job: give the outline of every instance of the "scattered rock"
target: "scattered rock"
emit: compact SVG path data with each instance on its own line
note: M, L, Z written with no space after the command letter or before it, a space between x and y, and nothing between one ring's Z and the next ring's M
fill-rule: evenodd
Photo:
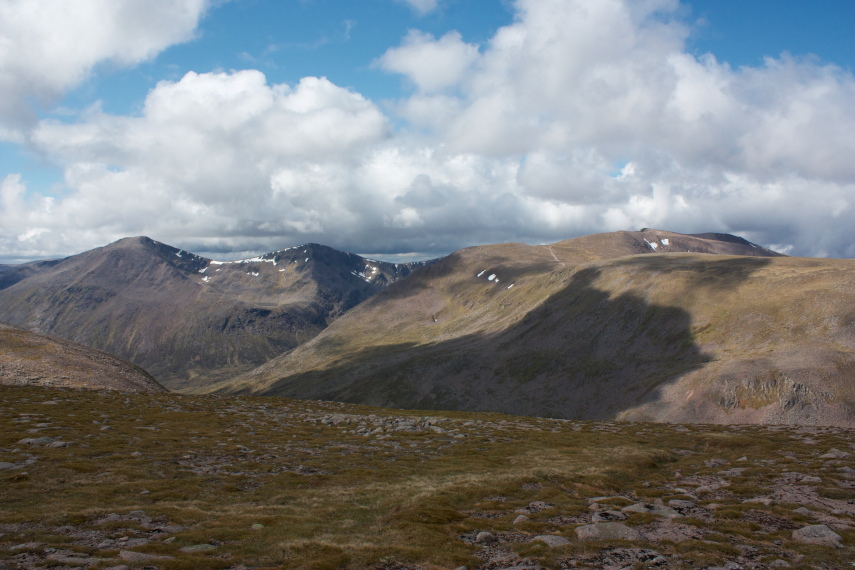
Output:
M807 516L812 514L812 511L804 507L795 508L793 512Z
M804 476L800 481L800 482L805 483L819 483L823 480L819 477L811 476Z
M256 523L251 526L252 530L261 530L265 528L264 524Z
M512 524L515 525L530 521L531 519L527 516L523 514L519 514L514 520Z
M777 559L769 563L769 567L772 568L787 568L792 567L790 563L782 559Z
M516 510L515 512L525 514L531 514L535 513L554 507L554 505L541 501L533 501L525 507Z
M0 462L0 470L12 469L18 466L17 465L17 464L6 462Z
M575 529L578 539L584 541L607 540L642 540L644 537L636 530L620 522L606 522L580 526Z
M490 544L495 543L497 539L494 534L488 531L481 531L476 536L475 542L479 544Z
M817 544L831 546L841 546L842 537L833 531L825 525L810 525L793 531L792 536L793 540L801 543L810 544Z
M571 542L565 538L561 536L553 535L539 535L532 538L530 542L540 541L551 547L557 547L565 545Z

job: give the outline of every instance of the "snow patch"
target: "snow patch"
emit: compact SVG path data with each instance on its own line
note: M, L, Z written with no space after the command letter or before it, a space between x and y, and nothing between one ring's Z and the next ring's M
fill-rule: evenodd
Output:
M650 247L652 249L655 251L657 250L659 245L657 241L651 242L647 240L645 238L644 240Z
M488 281L494 281L494 280L498 281L496 274L492 274L488 277Z
M487 271L485 270L482 271L476 275L476 277L480 277Z
M178 258L182 257L183 250L181 250L177 252L175 254Z
M513 283L511 284L506 288L508 289L512 288L514 285Z
M661 241L662 245L667 246L669 246L669 239L667 238L663 238L659 241Z
M210 278L209 276L204 276L206 277L203 277L202 281L207 282L211 279Z
M305 258L304 262L308 262L310 258L306 257L308 258Z
M366 277L365 273L361 272L351 271L351 274L355 276L359 277L365 281L365 282L370 283L370 277Z
M207 266L199 270L199 273L205 273L205 271L206 271L208 267Z

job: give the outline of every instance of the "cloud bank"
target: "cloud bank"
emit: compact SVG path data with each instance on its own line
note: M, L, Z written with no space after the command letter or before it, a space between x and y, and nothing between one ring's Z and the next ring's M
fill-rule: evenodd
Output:
M40 121L28 133L32 149L64 168L67 193L54 199L26 192L26 182L13 173L0 183L0 249L20 255L40 257L80 251L123 236L143 234L197 251L269 250L309 240L359 252L447 251L474 244L506 241L547 242L593 232L654 227L684 232L728 231L796 255L855 257L852 223L855 194L855 78L838 67L784 54L759 66L734 69L709 54L699 58L684 50L690 29L680 18L677 0L517 0L515 21L482 46L470 44L455 31L438 38L415 30L378 57L374 66L407 79L411 93L384 107L323 78L307 77L294 86L270 84L259 70L188 74L178 82L161 81L149 94L139 116L115 116L91 109L72 122ZM129 62L193 32L189 24L168 34L162 30L122 53L102 49L100 59ZM19 99L53 93L80 79L46 80L52 64L35 62ZM95 63L91 57L76 65L78 75L88 73ZM185 5L187 14L201 14L202 1Z

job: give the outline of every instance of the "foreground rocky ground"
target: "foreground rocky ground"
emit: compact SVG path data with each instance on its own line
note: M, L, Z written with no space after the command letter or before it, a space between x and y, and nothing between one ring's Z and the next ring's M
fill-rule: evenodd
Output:
M329 403L242 397L199 397L0 386L0 568L378 568L387 569L484 568L845 568L855 566L855 440L851 431L835 428L680 425L579 422L485 414L444 413L432 415Z

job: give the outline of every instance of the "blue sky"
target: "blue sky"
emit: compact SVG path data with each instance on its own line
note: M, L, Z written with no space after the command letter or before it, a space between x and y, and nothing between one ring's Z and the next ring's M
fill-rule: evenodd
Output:
M49 0L1 0L0 84L8 95L0 114L0 262L64 255L141 233L187 249L229 257L311 241L378 255L445 252L469 245L502 241L547 242L594 232L647 226L686 232L728 231L796 255L855 257L851 225L855 179L849 163L853 144L855 3L850 1L620 0L308 0L152 1L143 15L129 0L68 0L74 11L62 15ZM44 41L68 44L54 51Z

